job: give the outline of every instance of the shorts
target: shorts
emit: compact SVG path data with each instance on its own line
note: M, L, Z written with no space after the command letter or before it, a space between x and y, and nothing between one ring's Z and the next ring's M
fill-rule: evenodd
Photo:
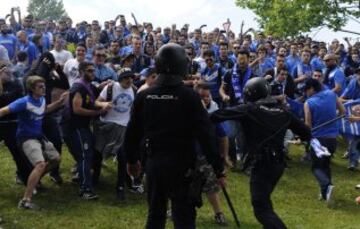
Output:
M30 162L33 166L37 164L38 162L47 161L51 161L56 160L60 157L52 142L45 140L44 139L42 143L41 141L37 139L30 139L25 141L21 144L21 148L24 153Z
M209 164L204 156L199 156L197 159L196 165L196 169L202 172L205 176L205 183L203 187L203 192L209 194L216 193L220 191L220 188L217 182L217 178L213 169L211 165Z

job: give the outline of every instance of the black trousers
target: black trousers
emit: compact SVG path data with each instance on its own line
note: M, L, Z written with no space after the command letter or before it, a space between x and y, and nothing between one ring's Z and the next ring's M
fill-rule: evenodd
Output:
M125 187L125 183L129 189L132 185L132 182L131 177L127 174L126 167L126 160L124 152L123 153L122 149L121 147L117 154L118 167L117 172L117 183L116 188Z
M313 150L311 148L312 166L312 172L316 178L319 184L321 191L322 196L325 198L327 187L332 184L331 170L330 167L331 157L324 156L320 158L318 158ZM318 139L322 146L326 147L331 154L332 155L336 152L337 142L336 138L318 138Z
M185 177L186 166L180 162L183 162L181 160L172 158L169 156L158 155L160 156L148 158L146 168L148 191L148 217L146 227L148 229L161 229L165 228L167 204L169 198L171 201L171 207L174 226L177 229L190 229L195 228L195 223L196 213L194 204L190 202L188 196L189 182Z
M21 178L25 185L26 185L28 177L29 176L31 172L33 167L32 166L25 156L22 151L18 149L16 140L16 136L17 124L15 123L10 123L6 124L1 124L0 127L0 141L2 141L3 140L6 146L9 150L15 162L17 170L17 175Z
M254 167L251 172L250 184L251 198L252 205L254 210L254 214L258 221L262 224L264 229L282 229L286 228L285 224L281 220L274 211L271 200L271 195L276 185L283 173L285 166L283 162L270 162L268 163L263 163Z

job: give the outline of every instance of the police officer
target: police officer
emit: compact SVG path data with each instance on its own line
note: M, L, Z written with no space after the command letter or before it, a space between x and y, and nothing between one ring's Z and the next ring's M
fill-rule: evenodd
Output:
M171 43L160 48L155 58L156 68L159 75L156 85L139 93L135 99L131 116L125 136L124 149L128 163L128 173L134 176L138 176L140 168L139 161L140 157L139 148L140 142L144 140L147 158L146 168L148 192L148 216L146 228L165 228L167 200L171 199L172 215L175 228L195 228L195 203L189 200L189 188L191 180L187 176L189 169L194 167L196 156L193 142L198 141L208 161L213 167L221 183L224 182L222 161L216 151L215 138L211 123L206 111L203 107L199 96L191 89L185 86L182 81L187 72L188 59L183 48L179 45Z
M211 117L214 122L221 122L225 120L239 120L244 127L245 133L245 138L249 147L248 159L246 164L252 163L250 183L251 199L255 216L262 225L266 228L282 229L287 227L274 211L272 205L270 197L285 168L283 140L287 129L290 129L304 140L310 140L311 135L310 130L305 124L296 119L292 114L287 111L273 99L268 96L268 86L266 80L262 77L256 77L249 80L244 87L244 96L245 104L230 108L214 112Z

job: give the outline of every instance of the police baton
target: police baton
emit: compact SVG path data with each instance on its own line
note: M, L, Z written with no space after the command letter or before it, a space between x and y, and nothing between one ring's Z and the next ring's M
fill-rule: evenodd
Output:
M345 117L347 115L343 115L339 116L335 118L325 122L311 129L312 132L317 130L336 121Z
M240 222L238 218L234 208L231 201L226 189L224 186L221 186L223 192L229 207L230 207L230 211L231 209L232 214L238 228L239 227L240 229Z

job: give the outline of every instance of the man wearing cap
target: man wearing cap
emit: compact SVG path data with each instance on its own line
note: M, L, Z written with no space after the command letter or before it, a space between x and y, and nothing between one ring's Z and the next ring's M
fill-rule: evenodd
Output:
M327 86L334 92L339 96L342 94L346 87L346 79L343 71L339 68L337 63L338 59L336 55L332 54L329 54L325 55L324 59L326 66L326 70L324 76L324 84Z
M130 118L130 113L135 96L135 92L132 86L134 74L130 68L122 68L119 72L118 82L113 82L107 85L101 92L97 100L99 104L106 102L112 102L112 108L104 115L100 116L100 121L94 130L95 138L95 146L98 156L96 156L93 180L95 182L99 179L102 159L110 156L118 154L118 173L117 192L119 200L123 201L125 197L124 187L126 172L126 163L124 159L124 154L120 150L123 143L125 131Z
M181 46L171 43L161 47L155 59L156 69L159 74L156 85L140 93L136 96L130 120L125 136L124 149L128 163L128 173L136 177L140 172L140 157L139 150L140 144L144 139L147 160L146 169L146 176L148 188L148 216L146 228L150 229L155 228L160 229L165 228L167 203L169 198L171 200L172 216L175 228L185 228L190 229L195 228L195 204L198 196L190 199L190 168L194 167L196 155L193 142L197 140L208 161L213 167L222 184L224 184L223 173L223 166L216 150L214 132L206 111L203 107L199 95L194 91L183 84L183 78L187 73L187 66L188 60L184 50Z
M145 78L145 83L137 90L137 94L138 93L154 85L155 85L156 81L156 77L157 77L156 71L154 67L150 67L145 69L140 73L141 76Z

